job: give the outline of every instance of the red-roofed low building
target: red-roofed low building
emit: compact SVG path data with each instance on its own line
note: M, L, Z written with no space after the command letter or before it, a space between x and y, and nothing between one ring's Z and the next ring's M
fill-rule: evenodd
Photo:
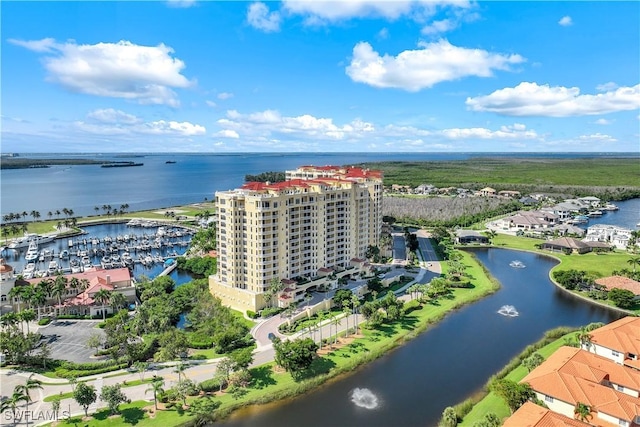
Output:
M62 303L58 304L58 297L50 297L47 301L47 306L38 309L39 316L59 314L73 314L80 315L101 316L104 309L107 313L113 313L113 307L108 304L104 306L95 301L95 295L102 290L122 294L125 304L136 303L136 292L129 268L106 269L94 268L81 273L63 275L67 281L66 291L61 297ZM40 281L47 279L55 280L55 277L46 278L30 279L22 286L37 286ZM77 289L71 284L77 281ZM14 300L14 304L20 304L20 300Z
M611 276L602 278L595 280L595 283L606 288L608 291L615 288L627 290L631 291L636 297L640 296L640 282L634 280L627 277L621 276Z

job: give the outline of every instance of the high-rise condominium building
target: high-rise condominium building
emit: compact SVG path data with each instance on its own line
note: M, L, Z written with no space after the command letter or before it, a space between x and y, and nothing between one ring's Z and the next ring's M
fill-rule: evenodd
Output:
M209 278L211 292L225 304L237 309L257 311L266 305L265 293L273 279L283 280L315 277L320 269L332 268L339 270L349 268L353 259L364 257L368 245L377 245L382 224L382 198L383 188L381 172L358 168L329 166L321 167L304 166L286 173L286 181L275 183L250 182L235 190L216 192L218 268L217 274Z

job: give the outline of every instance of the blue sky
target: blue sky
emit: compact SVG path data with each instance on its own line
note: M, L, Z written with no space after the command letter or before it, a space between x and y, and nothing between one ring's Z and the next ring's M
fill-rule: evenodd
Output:
M1 76L2 152L338 152L342 151L499 152L640 152L640 2L572 2L352 1L217 2L213 1L80 2L1 2Z

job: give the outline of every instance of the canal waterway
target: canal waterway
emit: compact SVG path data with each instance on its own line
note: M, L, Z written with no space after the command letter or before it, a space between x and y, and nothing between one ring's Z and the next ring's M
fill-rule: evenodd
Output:
M481 389L488 379L528 345L542 338L545 331L560 326L579 326L594 322L610 322L621 316L618 312L590 304L574 297L553 285L547 276L557 260L536 254L505 249L487 248L472 251L502 285L498 292L450 314L443 320L418 337L378 360L363 367L354 373L298 398L265 406L247 408L235 413L230 419L221 424L227 427L300 425L311 426L436 426L445 407L454 405ZM525 268L510 267L511 261L521 261Z

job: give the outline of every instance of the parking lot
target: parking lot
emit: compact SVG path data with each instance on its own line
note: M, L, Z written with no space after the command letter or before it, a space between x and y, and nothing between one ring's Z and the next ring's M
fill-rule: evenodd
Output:
M95 360L90 358L94 353L96 348L90 348L85 345L90 335L94 332L98 332L104 336L104 332L95 326L101 321L87 320L57 320L44 327L40 327L38 331L42 336L41 343L47 343L51 351L51 358L68 360L75 362L90 362Z

